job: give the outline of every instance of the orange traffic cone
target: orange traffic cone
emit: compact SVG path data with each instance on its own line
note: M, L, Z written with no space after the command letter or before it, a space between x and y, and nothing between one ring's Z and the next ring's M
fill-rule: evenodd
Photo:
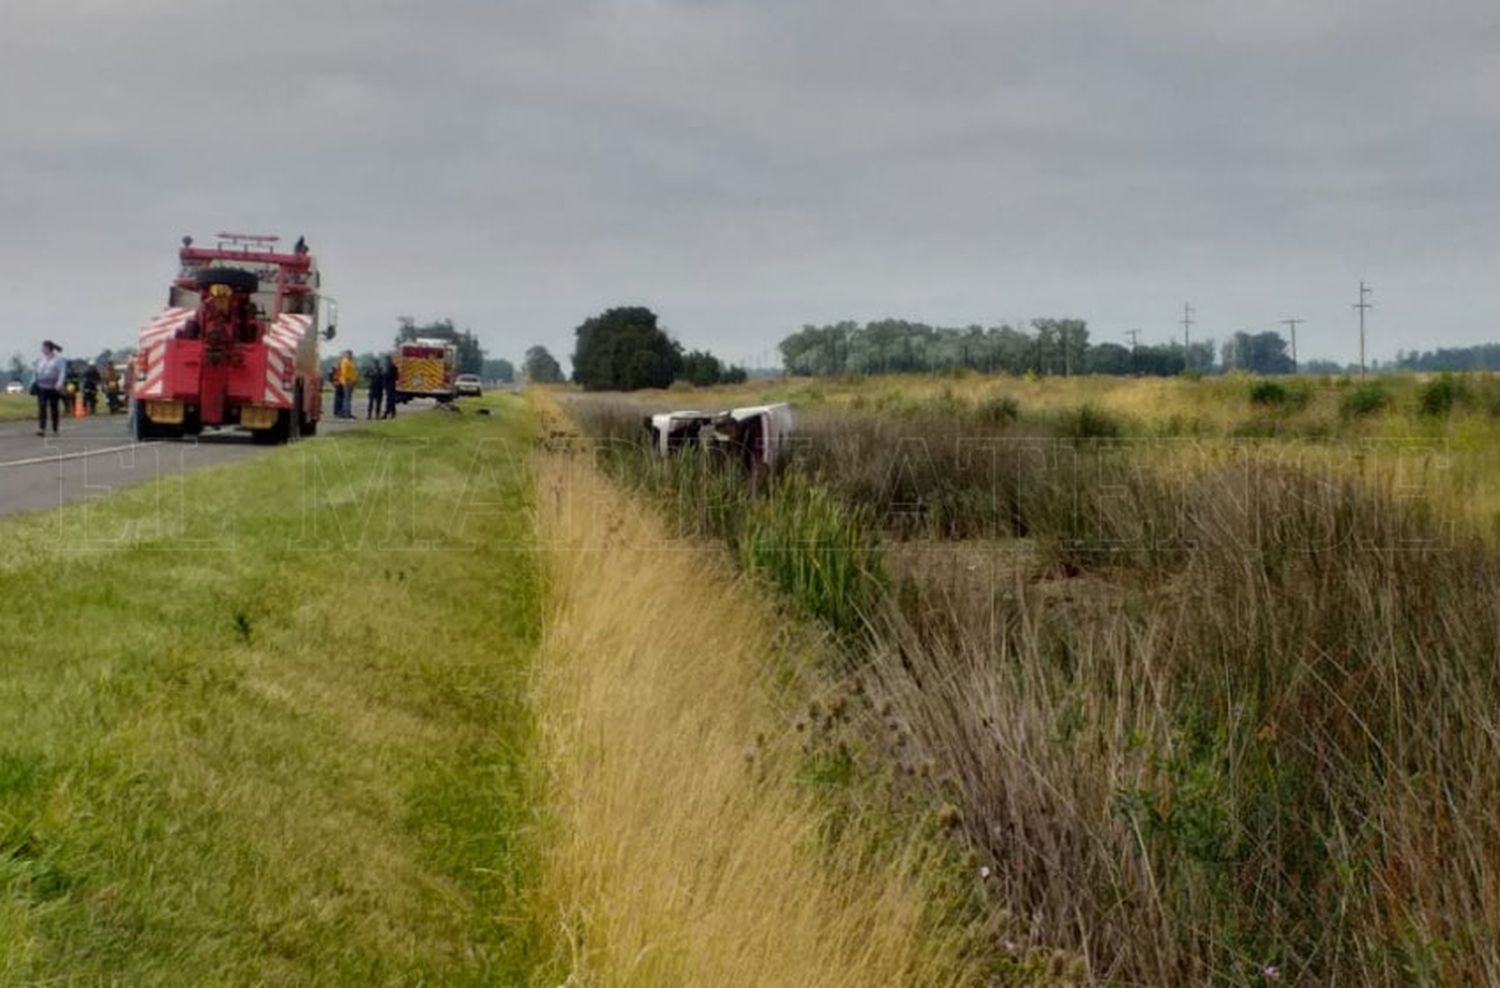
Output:
M83 397L81 391L75 392L74 418L82 418L86 416L85 407Z

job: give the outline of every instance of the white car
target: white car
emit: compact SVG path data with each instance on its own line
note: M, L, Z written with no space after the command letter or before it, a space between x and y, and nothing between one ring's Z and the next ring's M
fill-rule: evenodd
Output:
M25 388L20 381L13 380L6 384L5 394L21 394L25 392Z
M480 377L475 374L460 374L455 379L455 393L460 396L482 396L482 387Z

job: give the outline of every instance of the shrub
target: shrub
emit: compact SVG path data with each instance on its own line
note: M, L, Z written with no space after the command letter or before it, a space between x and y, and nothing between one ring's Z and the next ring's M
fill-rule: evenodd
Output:
M919 409L941 415L957 416L967 410L964 405L958 398L950 385L945 385L940 391L920 403Z
M1472 404L1477 408L1492 416L1500 417L1500 384L1495 378L1487 376L1476 381L1472 390Z
M994 395L983 400L978 406L976 411L980 419L988 423L998 425L1005 425L1018 421L1020 414L1019 402L1013 397L1006 395Z
M1306 382L1294 382L1287 384L1272 379L1260 379L1251 385L1249 393L1251 404L1263 407L1296 410L1306 407L1312 400L1313 392Z
M1125 434L1124 424L1115 416L1094 404L1086 403L1064 414L1058 422L1057 433L1059 437L1078 439L1106 439L1119 438Z
M1445 375L1424 385L1419 393L1419 409L1423 415L1434 417L1445 417L1451 413L1455 404L1466 402L1469 397L1467 390L1462 383L1451 376Z
M1358 385L1346 393L1341 400L1340 409L1344 418L1360 418L1376 414L1388 408L1391 403L1390 393L1384 385L1372 382Z
M1263 379L1254 382L1251 386L1249 394L1252 404L1267 406L1282 406L1288 402L1289 394L1287 388L1275 380Z

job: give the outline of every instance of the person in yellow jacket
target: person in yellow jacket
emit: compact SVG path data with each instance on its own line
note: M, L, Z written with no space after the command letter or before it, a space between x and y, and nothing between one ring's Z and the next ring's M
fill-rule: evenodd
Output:
M345 350L335 370L334 378L336 391L335 396L335 417L353 418L354 392L358 377L358 372L352 351Z

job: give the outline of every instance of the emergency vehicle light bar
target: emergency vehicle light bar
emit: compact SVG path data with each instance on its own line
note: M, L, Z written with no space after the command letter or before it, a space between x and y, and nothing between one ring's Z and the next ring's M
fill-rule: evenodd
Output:
M221 247L226 242L240 244L273 244L279 242L280 237L273 235L250 235L228 232L221 232L217 234Z

